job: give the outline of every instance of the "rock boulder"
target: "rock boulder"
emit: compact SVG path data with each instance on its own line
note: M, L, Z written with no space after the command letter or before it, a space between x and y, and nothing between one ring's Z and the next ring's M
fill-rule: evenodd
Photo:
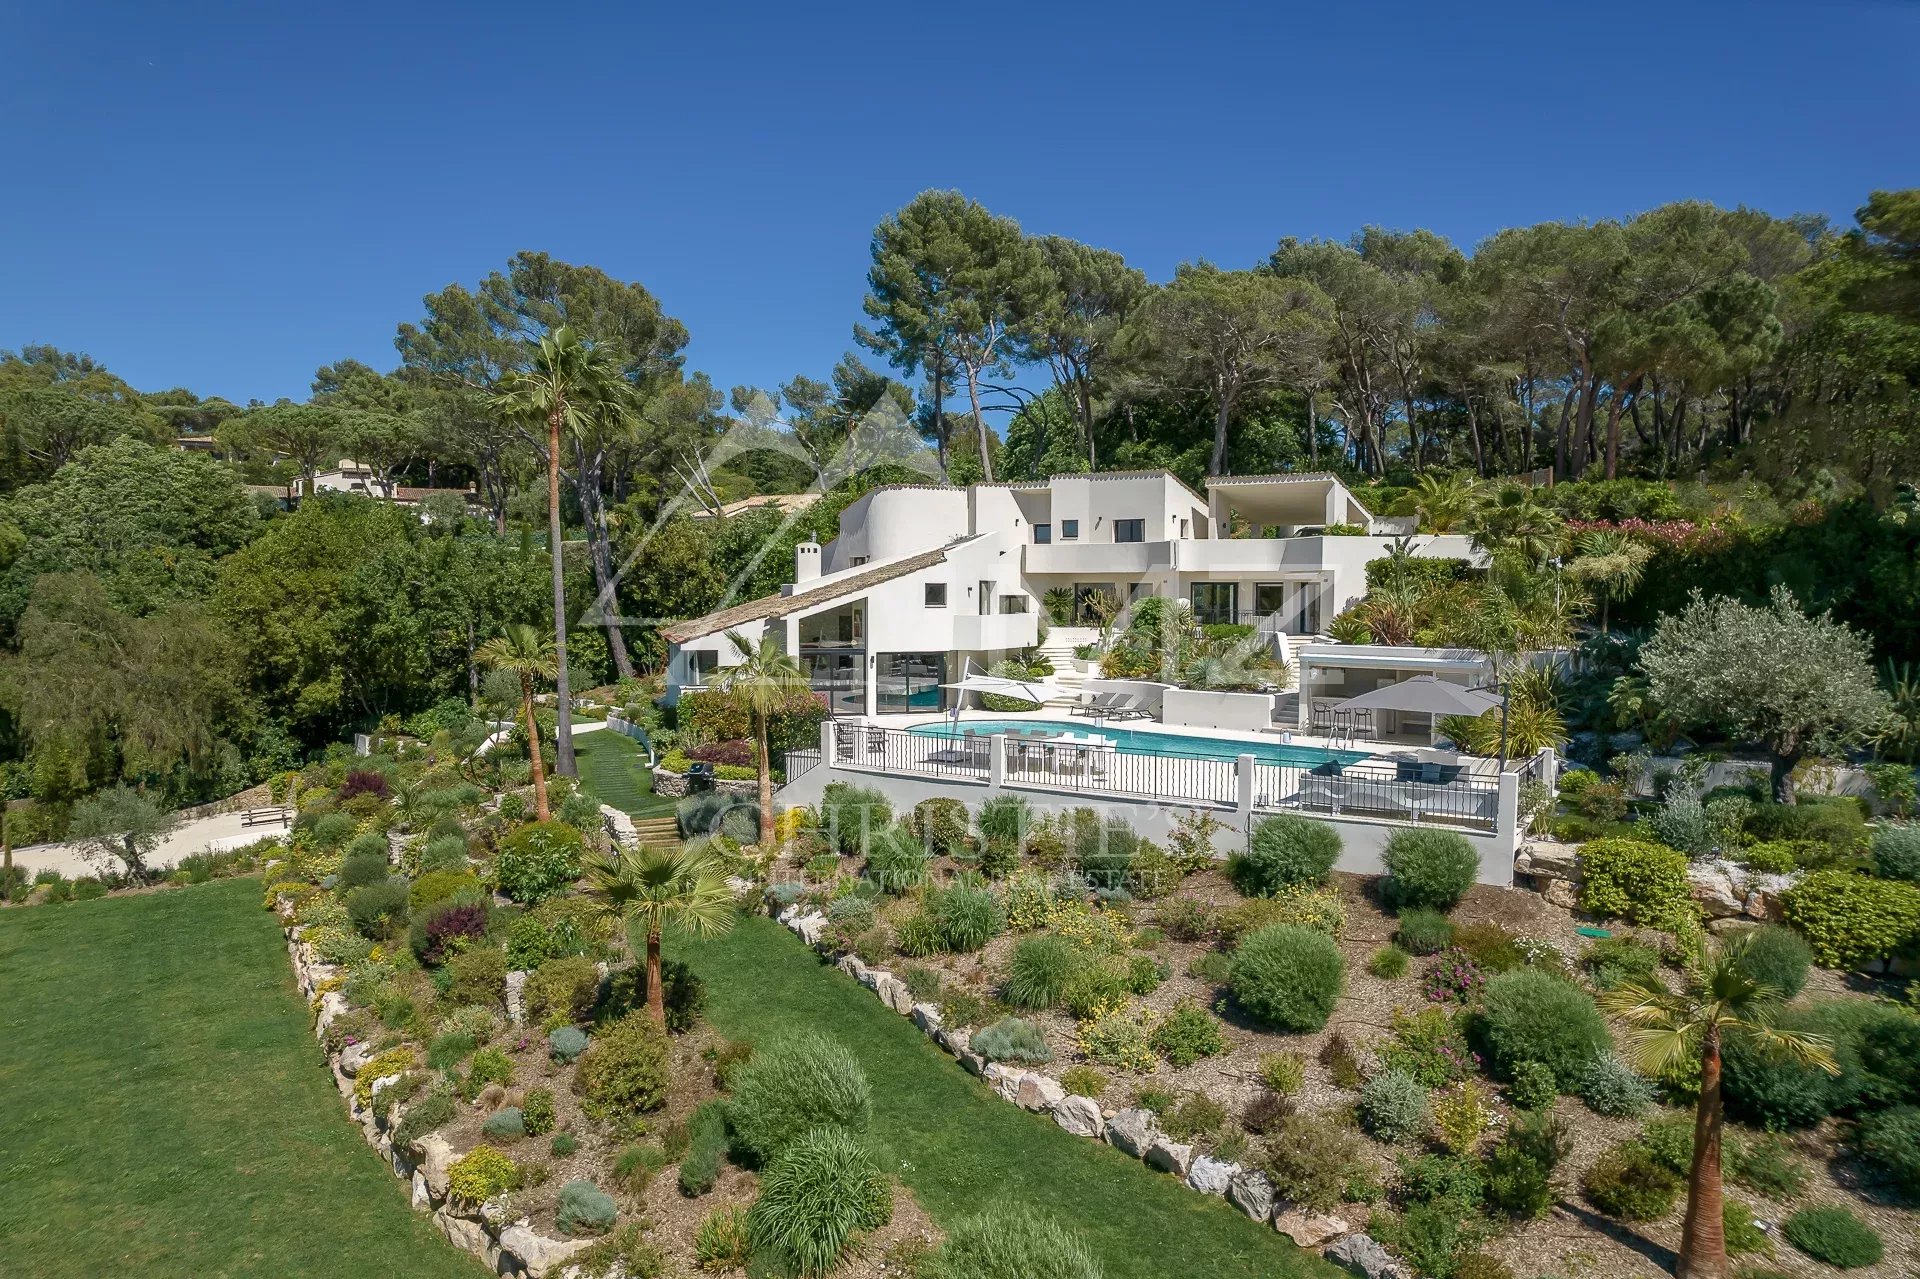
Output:
M1105 1123L1106 1140L1118 1149L1136 1158L1143 1158L1159 1134L1156 1118L1151 1111L1135 1108L1120 1111Z

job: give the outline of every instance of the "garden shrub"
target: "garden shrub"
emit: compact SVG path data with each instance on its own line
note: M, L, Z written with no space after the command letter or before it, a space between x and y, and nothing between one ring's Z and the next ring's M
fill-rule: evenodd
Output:
M958 883L929 891L925 909L933 921L945 949L959 953L977 951L1006 927L1006 915L998 899L992 891L980 885Z
M707 1272L725 1272L745 1268L752 1247L747 1233L746 1210L737 1205L718 1207L703 1219L696 1231L694 1241L695 1260L700 1270Z
M1631 936L1615 936L1591 942L1583 951L1580 962L1597 988L1604 991L1614 989L1628 981L1646 983L1655 980L1660 966L1660 954L1657 949Z
M1370 957L1366 965L1369 975L1385 980L1397 979L1405 974L1408 964L1407 952L1392 946L1378 948Z
M409 907L416 913L431 905L463 896L476 896L485 892L478 877L468 873L444 870L426 872L412 882L409 892Z
M511 1158L493 1147L481 1144L449 1165L449 1193L454 1198L468 1204L482 1203L504 1192L518 1188L521 1182L520 1170Z
M1853 1146L1859 1156L1884 1178L1910 1196L1920 1197L1920 1107L1904 1105L1870 1112L1862 1117L1853 1139Z
M1236 950L1230 987L1237 1002L1256 1018L1278 1029L1303 1032L1317 1031L1324 1026L1344 987L1344 962L1337 944L1324 934L1299 926L1273 925L1254 932Z
M1319 1062L1325 1066L1335 1087L1355 1092L1365 1081L1358 1054L1353 1045L1343 1032L1336 1030L1324 1042L1318 1055Z
M757 802L728 792L710 791L690 795L678 801L675 811L677 829L683 839L689 841L719 836L743 844L757 842L759 827L759 811Z
M516 1141L528 1134L523 1111L514 1107L504 1107L487 1117L482 1126L483 1135L493 1141Z
M1659 1219L1671 1211L1684 1186L1680 1176L1654 1159L1646 1147L1636 1142L1626 1142L1607 1149L1583 1178L1583 1189L1591 1202L1609 1216L1628 1221L1646 1221Z
M548 1036L549 1053L553 1060L562 1064L570 1064L577 1060L589 1045L586 1033L574 1026L564 1026L552 1030Z
M1527 956L1520 937L1498 924L1482 923L1465 926L1456 930L1453 947L1462 951L1483 971L1489 974L1511 971L1526 964Z
M710 1191L718 1179L728 1141L725 1103L715 1100L703 1103L695 1110L688 1124L689 1142L687 1151L682 1158L677 1178L678 1187L683 1196L696 1197Z
M497 946L473 945L460 950L445 962L443 971L447 974L448 984L445 994L453 1003L477 1005L489 1008L504 1007L504 986L507 969L504 950Z
M1740 971L1752 980L1776 992L1781 1000L1793 999L1803 989L1813 958L1812 949L1802 936L1790 929L1774 925L1767 925L1745 934L1736 945L1735 956Z
M1422 993L1427 1002L1469 1002L1477 996L1486 983L1486 976L1466 952L1455 948L1448 948L1437 955L1426 965L1421 976Z
M1883 1257L1883 1245L1877 1233L1848 1209L1840 1207L1814 1207L1800 1209L1787 1218L1781 1232L1794 1247L1812 1258L1840 1269L1859 1268L1877 1263Z
M1869 837L1862 804L1852 797L1809 797L1801 802L1789 805L1765 802L1754 805L1743 823L1746 833L1756 841L1784 840L1795 841L1816 841L1827 846L1829 858L1840 859L1858 855L1868 847Z
M820 1276L837 1266L859 1234L885 1226L892 1214L892 1186L859 1141L843 1129L827 1127L800 1134L770 1162L762 1178L760 1196L748 1212L749 1235L755 1250L774 1254L788 1270L802 1276Z
M978 831L983 842L1008 844L1017 849L1025 840L1034 823L1032 806L1023 796L1003 795L986 800L980 807L977 816Z
M563 1234L573 1237L602 1235L611 1229L617 1217L617 1207L613 1199L587 1180L573 1180L564 1184L558 1194L556 1206L556 1222Z
M427 840L419 858L419 869L423 874L435 872L465 872L468 866L467 843L463 834L446 834L432 837Z
M944 1242L915 1271L919 1279L1102 1279L1102 1269L1081 1235L1028 1208L996 1207L982 1214L955 1221Z
M953 798L930 798L917 804L906 819L907 829L937 856L955 856L965 851L969 832L969 820L965 804Z
M1436 1279L1455 1279L1461 1250L1466 1246L1464 1215L1460 1205L1448 1199L1413 1202L1400 1218L1386 1229L1385 1238L1411 1265L1416 1273Z
M318 817L309 829L308 844L314 851L324 853L340 849L351 839L358 824L350 814L337 812L328 812Z
M585 848L584 841L578 829L558 821L529 823L515 830L503 840L494 860L493 871L501 891L512 900L526 904L537 903L560 892L580 877Z
M1108 1082L1107 1075L1087 1065L1076 1065L1070 1067L1061 1074L1060 1083L1068 1094L1098 1099L1106 1089Z
M580 1142L576 1137L566 1132L561 1132L553 1135L549 1144L549 1153L556 1158L564 1158L572 1155L580 1148Z
M1382 1066L1408 1074L1427 1089L1441 1087L1477 1072L1478 1063L1469 1049L1464 1030L1464 1018L1453 1016L1444 1007L1430 1006L1411 1014L1397 1008L1391 1015L1391 1038L1374 1046Z
M1654 1102L1654 1090L1652 1084L1637 1074L1611 1052L1605 1052L1591 1059L1578 1082L1578 1094L1589 1109L1600 1115L1617 1118L1633 1117L1643 1112Z
M1469 1078L1439 1093L1432 1101L1432 1139L1441 1149L1463 1155L1469 1153L1496 1119L1488 1089L1476 1079Z
M1401 828L1390 835L1382 855L1387 874L1380 887L1384 899L1393 909L1451 909L1474 883L1479 867L1479 856L1466 838L1455 832L1431 829Z
M601 1029L580 1058L573 1086L588 1114L630 1131L639 1131L646 1114L665 1104L671 1072L671 1051L666 1031L644 1014L631 1014Z
M1564 1125L1558 1118L1545 1112L1516 1118L1505 1136L1487 1155L1484 1173L1485 1198L1490 1208L1513 1219L1528 1220L1544 1216L1557 1201L1552 1174L1571 1146Z
M1240 892L1247 896L1272 896L1284 887L1320 882L1333 867L1343 846L1338 832L1328 824L1292 814L1276 814L1262 819L1252 830L1247 851L1229 859L1228 872Z
M636 1199L643 1196L654 1175L667 1165L670 1156L660 1143L646 1142L627 1146L616 1157L611 1169L611 1178L614 1184Z
M830 1126L857 1132L865 1128L871 1111L870 1090L865 1073L854 1055L839 1042L819 1032L804 1031L762 1047L737 1071L727 1113L737 1149L763 1164L808 1129Z
M1082 1020L1095 1015L1103 1009L1119 1006L1130 992L1128 973L1111 960L1090 959L1081 964L1067 979L1062 992L1062 1002L1075 1017Z
M1013 949L1004 986L1004 996L1015 1008L1040 1009L1055 1007L1063 999L1068 982L1087 962L1083 952L1065 939L1048 933L1022 939Z
M1553 1070L1537 1061L1521 1061L1514 1067L1509 1087L1509 1096L1514 1106L1523 1110L1543 1110L1552 1106L1558 1095L1558 1086Z
M1772 1252L1772 1243L1769 1235L1756 1221L1749 1206L1738 1201L1724 1200L1722 1208L1723 1239L1728 1255L1733 1256Z
M1125 893L1136 850L1143 841L1123 818L1116 816L1102 818L1095 809L1073 809L1068 818L1074 868L1092 888L1112 893Z
M1454 926L1444 915L1437 911L1422 909L1411 909L1400 914L1397 925L1395 937L1397 944L1412 955L1421 956L1436 954L1453 944Z
M408 887L404 880L392 879L356 888L345 896L345 905L353 925L362 935L375 940L393 936L406 924L408 913Z
M903 955L916 958L926 958L944 950L944 940L938 923L930 913L922 909L899 921L894 928L894 947Z
M1351 1179L1363 1168L1358 1135L1326 1115L1293 1114L1283 1118L1270 1134L1261 1165L1277 1196L1314 1211L1329 1212L1340 1202Z
M1727 1173L1735 1184L1775 1199L1791 1199L1803 1192L1807 1178L1806 1162L1798 1157L1789 1141L1779 1135L1768 1133L1749 1140L1742 1138L1729 1138L1722 1154ZM1690 1160L1691 1145L1689 1128L1688 1154Z
M344 858L337 873L339 886L343 888L355 888L381 883L390 877L390 866L384 847L384 840L380 840L382 848L372 853L350 854Z
M1612 1045L1605 1024L1591 997L1581 990L1538 969L1528 968L1497 976L1485 985L1483 1011L1476 1022L1493 1069L1509 1080L1520 1062L1535 1061L1551 1070L1560 1090L1571 1090L1581 1078L1589 1062Z
M551 1132L557 1120L554 1097L551 1089L538 1088L527 1091L523 1099L521 1109L524 1129L528 1135L537 1137Z
M1179 897L1166 902L1158 908L1157 920L1164 933L1174 941L1189 942L1201 940L1213 930L1216 922L1214 909L1207 903L1197 898Z
M1358 1109L1362 1125L1373 1137L1390 1144L1400 1144L1420 1134L1427 1120L1428 1090L1417 1080L1403 1071L1388 1068L1372 1076L1361 1089Z
M512 1062L500 1048L486 1047L476 1051L469 1065L468 1072L462 1083L461 1090L464 1098L471 1100L487 1087L494 1084L505 1086L511 1084L514 1078L514 1068Z
M485 937L490 917L490 905L484 898L475 897L438 901L422 907L414 916L409 927L409 947L423 964L436 965L444 963L459 950L477 943Z
M1144 1073L1153 1069L1157 1060L1150 1046L1148 1025L1137 1011L1116 1004L1105 1007L1095 1015L1081 1021L1077 1031L1077 1047L1094 1064L1112 1069Z
M835 782L825 787L819 806L819 827L844 855L857 856L867 852L870 838L892 827L893 813L890 801L878 790Z
M1920 883L1920 824L1883 824L1874 833L1872 841L1872 853L1876 870L1884 878Z
M371 951L371 943L367 938L343 928L322 927L305 936L305 940L312 946L316 956L324 963L349 966L357 964L367 959Z
M1125 981L1128 992L1142 997L1151 994L1171 975L1171 970L1164 960L1150 954L1138 953L1129 957L1126 964Z
M1304 1084L1304 1062L1298 1053L1287 1051L1262 1054L1258 1067L1258 1075L1262 1084L1278 1096L1288 1097L1299 1091Z
M969 1041L969 1048L989 1061L1011 1061L1029 1065L1045 1064L1053 1058L1040 1027L1020 1018L1009 1016L973 1034Z
M442 1084L407 1105L393 1134L393 1143L398 1148L411 1150L420 1138L452 1121L456 1112L453 1093Z
M572 1023L584 1022L592 1015L599 991L600 977L597 964L583 957L570 957L546 961L527 977L523 991L526 1013L535 1024L549 1024L553 1021Z
M909 831L898 825L873 832L867 847L866 873L881 890L890 894L903 894L923 884L927 879L930 862L926 849Z
M1920 884L1871 878L1841 868L1812 872L1783 893L1780 898L1784 919L1807 938L1819 963L1827 967L1850 970L1887 957L1912 944L1920 933Z
M451 1031L439 1035L427 1046L426 1059L428 1066L435 1070L446 1071L456 1066L474 1052L478 1045L475 1035L462 1031Z
M1799 842L1767 841L1730 850L1732 858L1750 871L1766 874L1788 874L1802 865L1802 846Z
M1696 917L1687 875L1688 860L1685 853L1658 843L1622 838L1604 838L1583 845L1580 858L1583 881L1580 899L1581 910L1603 918L1615 918L1670 930Z
M1183 999L1153 1030L1149 1038L1150 1046L1175 1067L1185 1067L1203 1058L1217 1055L1225 1050L1226 1044L1218 1022L1203 1006L1191 999Z
M1158 900L1175 889L1185 877L1185 873L1178 862L1158 845L1142 839L1135 847L1129 867L1125 886L1135 897L1145 900Z
M1743 1038L1728 1041L1724 1054L1724 1081L1730 1111L1771 1128L1807 1127L1818 1123L1828 1115L1865 1107L1884 1107L1920 1101L1920 1019L1893 1005L1837 999L1785 1010L1777 1019L1778 1027L1821 1035L1829 1041L1841 1073L1837 1077L1783 1055L1769 1055Z

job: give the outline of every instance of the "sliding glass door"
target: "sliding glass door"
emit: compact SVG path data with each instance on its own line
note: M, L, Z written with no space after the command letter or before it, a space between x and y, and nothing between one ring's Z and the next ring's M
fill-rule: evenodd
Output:
M879 653L876 662L876 711L882 714L924 713L941 710L945 693L941 686L947 681L947 656L943 653Z

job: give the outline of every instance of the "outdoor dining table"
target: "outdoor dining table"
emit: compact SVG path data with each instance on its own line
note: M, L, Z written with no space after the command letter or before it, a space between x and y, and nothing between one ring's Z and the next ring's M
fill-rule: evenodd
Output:
M1037 751L1040 770L1056 773L1084 771L1092 761L1094 748L1112 747L1112 740L1100 734L1069 732L1039 735L1007 734L1009 753L1023 768Z

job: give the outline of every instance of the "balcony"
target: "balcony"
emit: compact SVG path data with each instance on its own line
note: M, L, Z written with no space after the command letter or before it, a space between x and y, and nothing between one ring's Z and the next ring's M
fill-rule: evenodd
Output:
M957 650L977 651L1022 649L1034 646L1038 641L1038 616L1034 612L985 615L962 614L953 618L953 647Z
M1049 544L1031 544L1025 547L1025 571L1032 575L1054 575L1094 581L1133 577L1173 566L1175 543L1166 540L1125 543L1099 542L1057 542Z
M1276 573L1284 571L1315 571L1322 568L1326 559L1323 544L1327 539L1316 537L1295 538L1231 538L1183 541L1175 544L1174 565L1182 573Z

